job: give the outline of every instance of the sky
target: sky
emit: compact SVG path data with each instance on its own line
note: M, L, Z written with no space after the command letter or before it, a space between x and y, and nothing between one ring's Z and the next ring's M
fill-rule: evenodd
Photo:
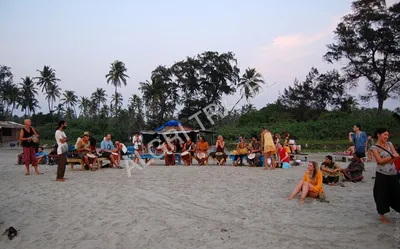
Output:
M126 105L131 94L141 95L138 82L149 80L151 72L159 65L171 66L175 62L209 50L221 52L234 51L242 72L249 67L254 67L262 74L266 84L262 93L251 101L258 109L275 101L282 90L292 84L295 78L303 80L312 67L316 67L322 72L341 66L331 65L323 61L322 57L326 50L326 45L333 42L333 31L342 16L351 12L351 0L263 0L232 0L198 1L176 0L108 0L73 0L65 1L43 0L2 0L0 4L0 21L2 28L0 39L0 64L11 67L15 82L19 83L21 78L27 76L39 76L37 70L48 64L55 69L62 90L73 90L79 96L89 96L98 87L105 88L110 99L114 89L111 85L107 85L105 77L113 61L120 60L126 64L130 78L121 91ZM365 80L361 80L358 87L351 92L356 96L364 92ZM399 100L390 100L385 102L385 108L393 109L399 106ZM238 96L230 96L223 99L226 106L236 102ZM43 112L49 111L43 95L38 97ZM377 107L376 100L369 103L360 103L364 107ZM388 0L387 4L393 4L395 0Z

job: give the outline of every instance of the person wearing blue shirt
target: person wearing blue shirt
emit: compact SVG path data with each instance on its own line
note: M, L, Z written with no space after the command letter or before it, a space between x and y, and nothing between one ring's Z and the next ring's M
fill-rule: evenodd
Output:
M361 131L361 127L359 124L355 124L353 128L354 132L350 132L349 135L349 141L353 143L355 148L355 153L359 153L359 157L360 155L363 159L366 155L366 153L368 138L365 132Z
M36 154L37 160L39 164L46 164L48 162L48 158L47 153L43 151L43 147L39 147L38 150L38 152Z
M101 143L101 146L102 156L108 158L110 161L110 168L113 168L115 164L116 165L116 168L121 169L123 168L121 166L116 164L115 159L119 156L116 149L115 150L114 145L112 141L111 140L111 134L107 134L105 138Z

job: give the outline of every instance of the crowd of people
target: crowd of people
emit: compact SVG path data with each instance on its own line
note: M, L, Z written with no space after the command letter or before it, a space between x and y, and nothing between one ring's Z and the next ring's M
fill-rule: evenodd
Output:
M392 143L388 141L389 131L384 128L378 128L375 132L376 143L370 143L371 139L361 130L361 126L357 124L353 128L354 132L350 132L348 138L354 145L353 158L347 168L341 168L330 155L326 156L324 162L319 166L317 162L310 161L302 179L296 186L288 199L293 199L301 192L300 203L304 203L306 197L317 198L325 198L323 183L332 186L344 180L358 182L363 180L364 163L363 158L370 154L376 160L375 178L373 193L377 211L383 223L390 223L385 216L391 208L400 213L400 191L399 174L400 166L396 167L400 162L400 157ZM251 142L247 144L243 137L239 138L233 163L234 167L242 164L245 156L250 166L260 166L260 158L264 155L264 169L269 169L268 158L271 162L271 169L275 169L279 165L283 166L290 162L290 153L299 149L295 144L290 142L290 135L286 134L283 146L280 142L280 137L263 128L260 142L257 135L252 136ZM215 151L209 153L210 146L202 136L195 145L189 137L183 144L176 140L172 141L168 137L159 149L164 155L165 165L170 166L175 164L175 156L177 152L186 166L191 165L194 158L200 165L208 165L209 156L220 166L226 165L228 155L225 151L226 146L222 136L218 136L215 146ZM29 166L32 164L36 174L41 174L37 165L47 159L42 147L37 154L34 148L39 138L37 131L31 126L31 120L24 120L24 127L20 133L20 142L23 148L26 171L26 176L30 174ZM67 122L62 120L58 124L55 134L58 162L56 181L61 182L67 180L64 176L69 148L67 143L69 140L65 133ZM95 145L91 144L89 133L85 132L77 141L75 145L78 158L82 159L91 171L95 169L98 156L95 151ZM101 156L110 159L110 167L120 168L121 156L127 153L127 148L117 140L114 145L111 139L111 135L107 134L101 144ZM133 147L140 153L143 149L143 143L139 133L132 138ZM133 160L139 160L136 156Z

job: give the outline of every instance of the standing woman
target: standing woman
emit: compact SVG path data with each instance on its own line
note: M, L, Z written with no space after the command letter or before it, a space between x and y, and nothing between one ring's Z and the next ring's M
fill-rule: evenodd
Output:
M264 169L266 170L270 169L268 167L268 157L271 157L271 168L274 170L276 167L275 157L274 157L276 153L276 149L272 136L272 135L264 126L263 131L262 143L264 150L264 162L265 166Z
M57 143L58 166L57 170L57 174L56 181L60 182L64 182L66 178L64 178L65 170L65 169L67 162L66 154L68 150L67 138L64 131L67 127L67 125L66 121L62 120L58 122L58 124L57 129L55 133L55 139Z
M24 175L29 175L30 173L29 167L31 163L34 168L36 174L41 174L38 170L38 163L37 161L35 148L36 146L35 142L39 137L38 133L36 131L32 126L31 128L31 121L30 119L26 119L25 121L24 119L24 128L20 130L20 135L19 139L21 144L23 148L24 157L24 161L26 168L26 174Z
M378 140L376 144L371 147L371 150L377 162L375 181L373 191L374 198L381 222L386 224L390 223L384 215L390 211L390 207L400 213L400 184L398 180L397 173L394 163L399 158L399 154L396 151L392 143L388 141L389 133L386 128L379 128L375 131L375 135Z

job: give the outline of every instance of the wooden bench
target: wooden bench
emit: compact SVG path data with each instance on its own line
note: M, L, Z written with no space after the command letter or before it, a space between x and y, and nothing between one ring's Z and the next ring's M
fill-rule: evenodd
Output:
M71 170L75 170L74 169L75 164L81 164L82 170L86 169L84 167L85 164L83 159L77 158L67 158L67 162L70 166ZM109 158L101 157L100 157L96 159L98 163L97 165L98 169L102 169L101 168L103 164L103 161L109 161Z

